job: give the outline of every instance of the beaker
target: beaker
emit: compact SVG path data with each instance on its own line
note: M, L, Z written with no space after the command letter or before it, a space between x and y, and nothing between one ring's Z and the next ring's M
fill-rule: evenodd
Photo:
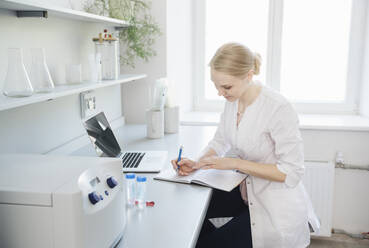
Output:
M21 48L8 48L8 66L3 89L3 95L11 97L22 97L31 96L33 93L33 88L30 81L29 77L24 65L23 58L23 52Z
M51 92L54 88L54 84L49 71L47 64L46 65L45 50L42 48L33 48L30 50L31 54L31 68L29 73L30 78L34 91L40 93L44 93Z

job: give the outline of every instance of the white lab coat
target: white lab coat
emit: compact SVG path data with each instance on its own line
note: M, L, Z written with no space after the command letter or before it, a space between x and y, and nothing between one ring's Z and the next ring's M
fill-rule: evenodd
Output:
M237 118L238 102L226 102L217 131L207 148L212 148L219 156L223 156L230 150L242 159L259 163L276 164L278 169L287 175L284 183L270 181L249 175L246 180L247 194L250 214L253 248L294 248L307 247L310 242L310 233L308 225L309 217L314 220L316 225L316 218L309 198L301 181L304 171L303 141L300 134L297 114L291 104L277 92L267 87L263 86L260 94L246 110L237 128Z

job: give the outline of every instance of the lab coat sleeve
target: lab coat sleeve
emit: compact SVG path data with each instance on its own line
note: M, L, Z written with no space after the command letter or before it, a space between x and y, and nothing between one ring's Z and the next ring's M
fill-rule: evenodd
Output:
M292 105L288 103L283 105L277 109L272 118L271 122L270 131L271 137L275 145L275 154L277 158L277 168L286 175L285 184L288 187L295 187L300 181L305 171L304 162L304 154L303 141L299 129L299 123L298 116Z
M221 115L219 124L216 132L213 138L209 143L202 153L203 154L205 154L209 149L213 149L217 154L219 156L224 156L226 152L230 149L230 145L227 141L225 135L225 115L224 111Z

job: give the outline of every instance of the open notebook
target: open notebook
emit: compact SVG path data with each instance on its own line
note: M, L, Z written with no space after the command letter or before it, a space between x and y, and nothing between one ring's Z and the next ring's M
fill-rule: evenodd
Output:
M154 179L175 182L191 184L190 183L198 184L218 189L226 191L230 191L240 184L246 177L248 175L237 172L230 170L218 170L214 169L198 170L191 174L187 176L182 176L178 175L174 169L170 168L160 172Z

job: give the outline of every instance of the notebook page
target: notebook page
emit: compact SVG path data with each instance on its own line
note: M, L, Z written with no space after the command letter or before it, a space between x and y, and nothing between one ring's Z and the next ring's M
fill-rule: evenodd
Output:
M206 184L214 188L215 188L226 191L230 191L237 186L245 179L247 175L236 172L232 170L221 170L211 169L208 169L204 170L198 170L196 174L193 175L193 182L201 182Z
M170 181L178 182L191 183L191 182L196 174L197 173L193 173L187 176L182 176L177 174L177 173L174 169L170 168L169 168L162 171L156 176L153 178L156 179Z

